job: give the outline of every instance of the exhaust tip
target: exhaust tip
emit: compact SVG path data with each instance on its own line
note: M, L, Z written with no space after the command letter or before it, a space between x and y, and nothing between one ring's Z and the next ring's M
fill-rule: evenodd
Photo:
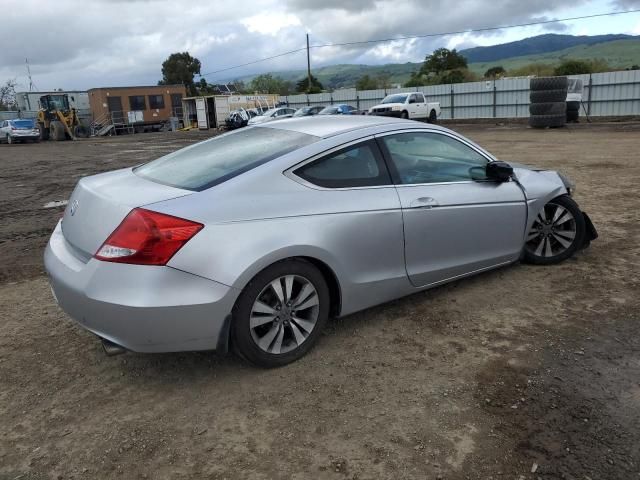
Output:
M102 346L107 356L114 356L126 353L126 349L110 341L103 338L101 340Z

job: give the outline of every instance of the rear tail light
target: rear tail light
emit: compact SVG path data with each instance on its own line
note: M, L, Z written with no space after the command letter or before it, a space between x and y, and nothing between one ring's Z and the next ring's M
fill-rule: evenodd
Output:
M122 263L146 265L165 265L179 249L203 228L202 224L176 217L140 208L136 208L130 212L104 243L94 256L97 260Z

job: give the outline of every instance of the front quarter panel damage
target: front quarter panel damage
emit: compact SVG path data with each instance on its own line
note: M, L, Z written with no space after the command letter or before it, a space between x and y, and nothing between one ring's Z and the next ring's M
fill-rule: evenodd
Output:
M528 214L526 227L524 236L530 230L537 215L545 204L558 196L568 194L568 190L559 174L552 170L537 171L521 168L514 168L515 177L523 190L528 206Z

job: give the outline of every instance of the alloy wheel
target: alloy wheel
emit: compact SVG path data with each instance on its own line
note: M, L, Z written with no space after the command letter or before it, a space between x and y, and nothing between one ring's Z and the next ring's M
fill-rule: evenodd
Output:
M265 286L255 300L252 307L250 317L250 327L251 335L255 343L262 351L272 354L283 354L298 348L309 336L314 329L318 320L320 307L318 292L312 283L304 277L297 275L285 275L277 278Z
M544 206L534 221L531 228L527 234L525 248L535 256L548 258L557 256L569 249L575 240L577 233L577 228L576 221L572 213L565 207L555 203L551 202Z

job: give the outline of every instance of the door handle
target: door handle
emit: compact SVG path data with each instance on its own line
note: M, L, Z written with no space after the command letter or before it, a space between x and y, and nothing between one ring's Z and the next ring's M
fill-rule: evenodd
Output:
M430 208L438 206L439 204L434 198L430 197L421 197L412 201L409 206L411 208Z

